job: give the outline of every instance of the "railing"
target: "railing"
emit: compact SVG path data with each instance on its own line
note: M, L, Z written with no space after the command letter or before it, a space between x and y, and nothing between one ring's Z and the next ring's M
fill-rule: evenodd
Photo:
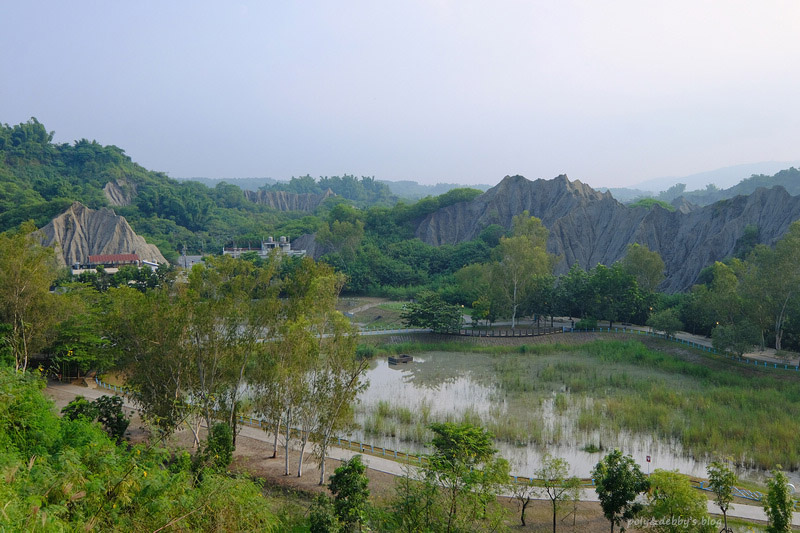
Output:
M505 337L533 337L554 334L563 332L562 328L549 327L541 327L518 329L461 329L455 334L460 336L477 337L489 337L494 338Z

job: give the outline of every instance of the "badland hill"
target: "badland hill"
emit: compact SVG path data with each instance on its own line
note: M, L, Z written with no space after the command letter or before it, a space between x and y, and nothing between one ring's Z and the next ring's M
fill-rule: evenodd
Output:
M454 204L427 215L417 226L416 236L431 245L456 244L477 237L482 229L494 223L510 229L513 217L525 210L541 219L550 232L548 250L562 257L556 273L565 273L575 262L586 270L600 263L609 265L623 257L629 243L640 243L661 254L666 266L666 279L662 288L670 293L690 288L704 267L731 255L748 226L758 227L758 243L772 244L786 232L790 223L800 218L800 197L790 195L783 187L761 188L746 196L738 196L703 207L685 208L672 211L659 207L627 207L616 200L608 193L600 193L579 181L571 181L563 175L554 179L530 181L521 176L506 177L496 186L471 201Z
M137 254L141 260L162 263L167 262L157 247L146 242L144 238L134 232L124 217L118 216L111 209L105 208L98 210L91 209L76 201L70 208L41 229L43 236L42 243L47 246L57 246L56 260L63 266L86 263L90 255L116 254Z

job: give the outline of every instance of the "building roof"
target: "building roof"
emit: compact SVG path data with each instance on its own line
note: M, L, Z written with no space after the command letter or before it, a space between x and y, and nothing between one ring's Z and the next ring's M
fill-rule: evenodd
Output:
M103 264L108 263L127 263L138 262L140 259L138 254L101 254L97 255L89 255L89 263L99 263Z

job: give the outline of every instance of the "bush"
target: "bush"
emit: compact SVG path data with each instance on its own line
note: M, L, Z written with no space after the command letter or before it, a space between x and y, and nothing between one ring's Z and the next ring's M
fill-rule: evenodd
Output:
M226 423L216 423L210 430L206 444L198 453L194 465L196 473L208 468L216 470L226 470L232 461L234 448L232 430Z
M333 504L330 498L324 494L319 494L315 499L310 509L309 513L310 533L338 533L341 529L340 523L335 514Z
M358 360L365 359L369 359L375 356L377 352L377 348L373 345L365 344L358 344L356 348L356 356Z
M121 442L131 421L125 417L122 409L123 401L121 397L117 396L102 396L93 402L98 412L97 419L103 426L106 431L117 443Z
M578 330L589 330L597 328L597 320L593 318L584 318L575 323L574 328Z
M83 418L87 420L92 421L96 419L98 415L98 410L96 405L85 398L81 395L77 396L64 407L61 411L62 416L69 420L76 420L79 418Z
M131 420L126 418L122 409L123 401L121 397L105 395L91 402L82 396L78 396L63 408L61 412L63 416L69 420L76 420L80 418L90 421L98 420L110 437L114 439L117 443L121 442Z

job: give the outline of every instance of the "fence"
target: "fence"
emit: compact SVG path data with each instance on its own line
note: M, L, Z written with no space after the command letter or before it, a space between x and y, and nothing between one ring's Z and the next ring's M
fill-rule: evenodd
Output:
M563 332L563 328L545 327L536 327L538 328L514 329L500 329L502 330L492 329L487 330L479 329L463 329L458 331L457 335L461 336L476 337L531 337L554 334Z

